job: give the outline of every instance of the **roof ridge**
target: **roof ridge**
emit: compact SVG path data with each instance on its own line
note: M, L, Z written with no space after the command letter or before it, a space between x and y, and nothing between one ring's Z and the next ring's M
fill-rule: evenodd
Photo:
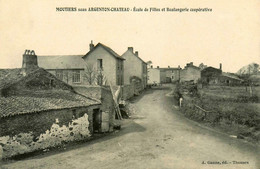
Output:
M73 54L71 55L38 55L36 56L45 57L58 56L84 56L84 54L79 54L75 55Z
M95 45L94 49L91 50L86 53L83 57L86 57L91 53L99 46L103 47L106 51L116 58L119 59L126 60L122 57L111 48L105 45L100 42L98 42L97 45Z

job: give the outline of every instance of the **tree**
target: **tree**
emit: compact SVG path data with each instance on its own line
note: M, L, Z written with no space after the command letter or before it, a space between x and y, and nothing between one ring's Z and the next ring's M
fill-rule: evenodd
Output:
M85 70L84 71L83 76L87 81L89 85L95 84L93 83L95 82L97 75L97 71L96 71L94 66L91 64L86 64Z
M202 70L208 66L206 64L205 66L202 62L199 66L200 69Z

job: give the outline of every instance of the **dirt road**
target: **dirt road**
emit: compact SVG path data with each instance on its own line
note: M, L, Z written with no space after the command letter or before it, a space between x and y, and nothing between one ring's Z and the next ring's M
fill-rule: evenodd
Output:
M134 169L149 169L174 168L178 169L185 168L189 169L208 168L228 168L245 169L249 168L256 169L260 167L257 163L257 155L258 151L257 147L243 141L201 126L197 123L186 119L173 105L173 99L165 95L170 92L168 88L163 90L149 90L142 96L136 99L133 104L136 110L131 119L125 120L121 131L96 140L78 145L61 152L50 153L19 161L4 164L2 168L21 168L28 169L45 168L86 169L97 169L102 168L113 169L117 168L121 169L125 168ZM214 163L227 161L227 164L207 164L209 162ZM250 164L233 164L233 161L249 163ZM202 164L204 161L206 164Z

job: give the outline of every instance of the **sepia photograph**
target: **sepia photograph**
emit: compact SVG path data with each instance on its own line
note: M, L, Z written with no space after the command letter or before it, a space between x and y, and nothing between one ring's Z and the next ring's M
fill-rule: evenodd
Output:
M260 169L260 0L193 0L143 0L101 0L97 1L83 0L36 0L12 1L0 0L0 169Z

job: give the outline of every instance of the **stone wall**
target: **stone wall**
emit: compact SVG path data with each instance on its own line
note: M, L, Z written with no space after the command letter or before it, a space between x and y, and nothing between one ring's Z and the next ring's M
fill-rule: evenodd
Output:
M66 142L85 139L91 135L93 131L93 109L99 108L99 106L90 106L90 107L71 109L55 110L44 112L29 114L19 115L3 118L0 119L0 145L2 148L3 152L1 156L4 158L8 158L14 156L56 146Z
M127 100L133 97L135 93L135 89L133 84L129 85L125 85L122 87L122 91L121 95L123 99L123 100Z
M76 92L90 98L93 98L101 101L101 105L100 110L101 108L102 113L108 113L109 119L109 131L112 131L113 129L114 121L115 117L114 104L113 97L109 86L75 86L73 87ZM116 91L115 89L114 91Z

